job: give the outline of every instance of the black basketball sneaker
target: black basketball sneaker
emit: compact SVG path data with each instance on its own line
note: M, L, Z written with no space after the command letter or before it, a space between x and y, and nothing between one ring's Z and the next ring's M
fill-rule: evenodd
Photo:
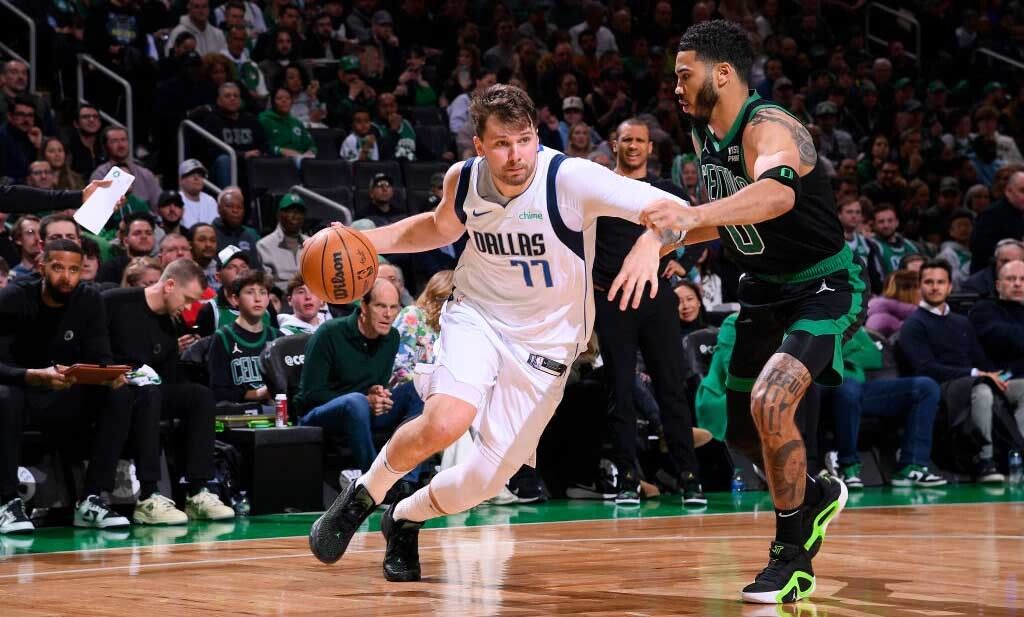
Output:
M384 576L389 582L408 582L419 581L421 577L421 571L418 552L418 532L424 523L393 519L396 504L392 504L387 510L382 518L381 525L381 531L386 540L386 550L383 565Z
M831 477L819 477L814 480L821 489L821 498L816 504L804 505L803 510L803 525L802 529L804 538L803 549L808 553L809 558L813 558L819 550L824 539L829 523L835 519L846 505L849 491L841 479Z
M742 599L746 602L765 604L783 604L797 601L808 597L815 589L815 580L810 557L802 547L773 541L770 549L768 565L755 577L755 581L742 590Z
M323 563L332 564L342 557L354 534L377 505L364 487L353 481L336 499L330 507L313 525L309 534L309 545L314 556Z

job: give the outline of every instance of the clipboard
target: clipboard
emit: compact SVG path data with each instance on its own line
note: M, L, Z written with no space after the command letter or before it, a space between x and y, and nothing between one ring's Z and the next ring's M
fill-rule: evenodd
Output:
M127 365L115 365L101 366L93 364L75 364L62 371L65 376L73 377L77 384L90 385L102 385L132 370L132 367Z

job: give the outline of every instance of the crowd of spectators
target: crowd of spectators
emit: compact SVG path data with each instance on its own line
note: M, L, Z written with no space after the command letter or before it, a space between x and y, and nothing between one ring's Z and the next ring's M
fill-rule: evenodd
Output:
M0 401L29 412L27 420L53 426L54 400L21 399L17 389L64 389L56 364L110 359L131 362L137 383L105 392L121 414L142 413L149 426L161 416L119 391L143 392L158 410L162 391L194 377L171 368L178 353L209 363L203 381L181 396L193 404L162 411L185 418L188 515L226 516L204 491L215 404L266 405L273 402L256 360L262 348L279 336L312 335L308 350L327 359L302 377L293 409L297 423L317 425L348 440L355 474L376 455L374 432L390 430L422 406L409 382L410 365L431 357L439 304L450 291L450 272L461 250L459 243L421 255L386 255L380 282L359 307L324 306L304 285L298 267L302 242L327 220L311 216L309 196L264 190L253 163L274 159L290 162L301 180L314 160L335 162L330 195L356 214L355 228L383 225L438 205L442 176L412 173L414 163L444 165L475 154L467 108L473 96L498 82L520 85L536 100L541 144L615 168L622 125L642 126L651 146L645 176L669 184L696 205L706 200L685 117L677 111L673 66L678 38L689 24L708 19L732 19L747 28L757 54L749 86L805 122L834 185L838 218L869 283L866 330L848 350L851 385L822 397L822 417L835 419L840 476L858 479L857 430L860 415L899 414L907 417L899 478L914 485L938 482L925 434L938 423L981 438L934 445L971 452L966 464L947 451L942 465L966 467L980 479L994 482L1024 427L1024 317L1020 308L1024 281L1024 74L967 60L982 46L1019 61L1024 20L1018 3L905 2L921 22L921 47L911 51L899 30L880 32L890 43L880 47L863 32L863 2L704 0L695 2L386 0L57 0L20 3L40 29L37 67L9 58L0 71L0 172L8 182L46 189L79 189L117 165L136 177L126 203L99 235L80 230L68 211L0 216L0 282L22 291L2 294L4 336L21 342L25 293L48 308L35 315L37 344L77 330L61 326L73 298L110 299L88 328L111 322L105 344L41 356L16 345L0 359L7 372ZM716 325L734 308L739 272L717 243L678 253L666 266L666 281L676 292L682 336ZM859 349L897 344L907 382L871 386ZM153 461L138 463L143 487L137 521L180 520L184 514L154 490ZM95 71L85 71L86 104L75 98L75 57L84 52L134 85L131 101ZM109 461L92 467L80 511L102 519ZM183 160L178 157L178 126L188 118L233 149L237 162L209 142L190 135ZM714 423L716 438L724 435L710 381L708 394L688 393L698 424ZM115 311L145 331L149 350L117 349ZM0 502L11 504L17 447L5 442ZM640 465L643 493L677 489L679 478L659 483ZM582 381L589 389L603 373L592 355ZM652 390L642 364L637 367L637 397ZM126 104L135 112L131 131L108 118L123 118ZM638 419L660 431L656 412ZM156 448L152 430L136 440ZM567 479L594 488L594 476Z

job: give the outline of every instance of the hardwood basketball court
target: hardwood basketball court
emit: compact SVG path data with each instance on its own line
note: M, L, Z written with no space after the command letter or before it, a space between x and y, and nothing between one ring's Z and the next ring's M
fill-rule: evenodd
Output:
M853 495L849 507L831 528L823 550L814 562L818 588L812 601L781 607L743 605L738 592L765 564L773 526L771 503L765 494L712 494L705 513L688 513L670 496L629 509L599 503L558 501L534 506L485 506L435 523L419 535L425 580L411 584L386 583L381 573L383 543L376 513L337 565L322 565L309 554L305 534L316 515L280 515L177 528L134 528L126 532L42 528L33 537L0 536L0 613L3 617L166 615L440 615L462 617L481 615L543 616L548 615L744 615L858 616L981 615L988 617L1024 615L1024 489L990 491L968 486L931 489L872 489Z

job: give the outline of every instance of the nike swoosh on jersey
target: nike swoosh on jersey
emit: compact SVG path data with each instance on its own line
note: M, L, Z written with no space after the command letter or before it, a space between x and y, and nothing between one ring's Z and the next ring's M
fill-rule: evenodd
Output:
M482 216L488 213L488 211L480 212L475 211L477 210L473 210L472 213L474 217L477 217Z

